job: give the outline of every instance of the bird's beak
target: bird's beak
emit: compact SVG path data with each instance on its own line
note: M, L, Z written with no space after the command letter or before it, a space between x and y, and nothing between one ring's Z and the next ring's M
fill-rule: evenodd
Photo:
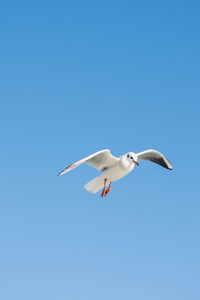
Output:
M139 163L136 161L133 162L139 166Z

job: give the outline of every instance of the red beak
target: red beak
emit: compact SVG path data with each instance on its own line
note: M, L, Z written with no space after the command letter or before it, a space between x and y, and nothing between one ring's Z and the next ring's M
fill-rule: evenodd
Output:
M139 166L139 163L136 161L133 162Z

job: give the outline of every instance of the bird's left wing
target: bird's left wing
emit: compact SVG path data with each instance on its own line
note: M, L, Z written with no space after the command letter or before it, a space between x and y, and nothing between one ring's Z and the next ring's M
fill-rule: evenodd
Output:
M146 160L151 161L157 164L161 165L161 166L166 168L172 170L172 166L171 164L166 158L163 154L155 150L150 149L143 152L138 153L137 155L137 159L140 160Z
M95 153L80 160L75 163L68 166L62 171L58 174L59 176L64 174L77 167L84 163L86 163L89 165L90 165L100 171L102 171L110 167L118 162L119 158L115 157L111 154L110 150L106 149L107 150L102 150Z

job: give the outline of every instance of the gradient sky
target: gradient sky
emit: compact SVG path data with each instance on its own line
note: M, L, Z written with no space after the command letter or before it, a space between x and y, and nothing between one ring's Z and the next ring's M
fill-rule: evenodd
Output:
M105 1L3 1L0 10L0 96L1 106L0 126L1 130L0 215L0 298L4 300L66 299L75 300L122 300L177 300L200 299L200 199L199 195L200 111L200 5L198 1ZM85 165L61 177L56 176L65 166L94 152L107 148L111 149L113 155L119 156L129 151L139 152L152 147L163 152L173 165L173 172L149 162L142 162L131 174L112 185L111 192L106 199L100 200L100 193L94 195L87 192L82 186L98 174L97 170Z

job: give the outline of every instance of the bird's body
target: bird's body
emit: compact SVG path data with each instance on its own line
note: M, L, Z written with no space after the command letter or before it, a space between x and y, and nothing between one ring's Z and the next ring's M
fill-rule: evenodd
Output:
M136 154L132 152L123 155L119 158L114 157L110 152L110 150L102 150L91 155L67 167L61 172L57 175L62 175L66 173L84 163L86 163L98 169L102 174L89 182L84 186L87 190L93 193L97 192L103 188L102 197L107 194L110 190L112 182L120 179L130 173L134 168L135 164L139 165L138 160L149 160L154 162L168 169L172 169L170 162L165 158L163 154L155 150L147 150L143 152ZM110 183L109 187L106 191L106 187Z
M116 181L120 179L125 176L133 170L135 165L128 162L124 159L124 156L123 156L119 158L118 162L112 166L104 170L102 174L89 182L83 187L87 188L85 189L93 193L95 193L97 192L104 187L104 180L106 177L107 181L106 186L111 182Z

